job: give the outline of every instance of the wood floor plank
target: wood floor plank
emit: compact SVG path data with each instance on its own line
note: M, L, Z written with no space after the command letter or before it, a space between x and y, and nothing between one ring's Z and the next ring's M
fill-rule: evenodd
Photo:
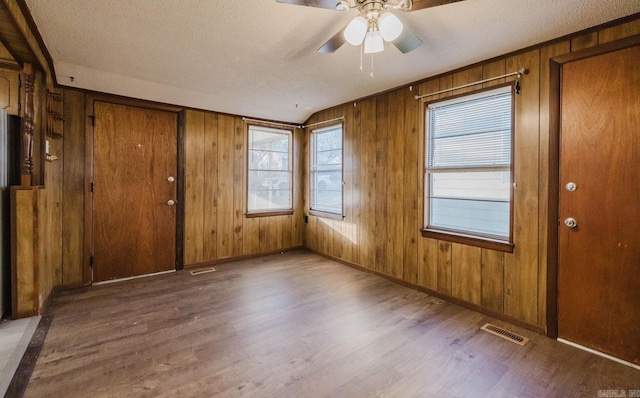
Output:
M530 332L304 251L293 252L217 265L215 272L192 276L186 271L53 294L47 311L54 317L26 391L25 397L65 396L72 392L84 397L121 396L151 397L250 396L303 396L307 397L402 396L597 396L598 389L638 389L639 371L576 349ZM532 339L523 348L478 329L489 321Z

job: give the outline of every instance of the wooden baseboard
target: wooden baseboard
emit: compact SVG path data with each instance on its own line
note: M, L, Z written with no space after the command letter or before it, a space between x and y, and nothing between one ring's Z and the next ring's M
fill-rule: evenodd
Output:
M429 295L477 312L490 316L497 319L540 334L545 334L545 328L538 325L530 324L514 317L485 308L476 304L465 301L427 288L422 286L416 285L401 279L373 270L367 268L357 264L319 252L313 249L305 248L307 251L359 270L368 273L381 277L390 281L416 290Z

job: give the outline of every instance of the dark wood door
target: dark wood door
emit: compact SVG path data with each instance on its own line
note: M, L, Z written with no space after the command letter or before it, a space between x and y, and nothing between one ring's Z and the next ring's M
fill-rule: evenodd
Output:
M94 156L93 232L94 241L93 278L95 282L167 271L175 269L176 206L166 203L176 198L177 149L177 115L173 113L95 101Z
M640 365L640 62L640 47L636 46L564 64L562 70L559 235L558 327L559 337ZM572 229L564 224L566 218L574 218L578 225ZM575 190L567 185L575 182Z

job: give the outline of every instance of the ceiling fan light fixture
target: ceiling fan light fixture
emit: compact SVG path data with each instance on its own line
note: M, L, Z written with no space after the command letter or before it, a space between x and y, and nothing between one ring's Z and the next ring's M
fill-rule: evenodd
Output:
M362 16L358 16L351 21L345 29L344 34L346 41L353 45L357 46L361 44L365 38L366 33L367 35L368 24L366 19Z
M384 48L383 36L379 30L374 30L366 33L366 36L364 42L364 53L368 54L382 52Z
M378 24L381 34L385 41L389 42L394 40L398 38L402 32L404 28L402 22L393 14L389 12L385 12L380 16L378 20Z
M340 1L336 4L336 10L341 11L346 11L352 8L350 3L348 1L344 0Z

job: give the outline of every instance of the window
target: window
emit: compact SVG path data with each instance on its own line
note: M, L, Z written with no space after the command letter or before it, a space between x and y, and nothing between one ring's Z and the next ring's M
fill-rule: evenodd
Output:
M310 213L318 215L333 215L342 218L343 204L342 164L343 154L343 128L340 124L312 131L311 136L310 197Z
M498 243L494 249L512 251L511 238L511 189L512 185L513 89L509 86L428 104L426 119L427 148L425 184L425 231L436 233L441 240L446 233L454 241L461 236L463 243L486 242ZM501 248L500 243L507 244Z
M248 135L248 183L247 214L260 215L260 213L281 213L290 214L292 210L292 132L288 130L276 129L250 125Z

